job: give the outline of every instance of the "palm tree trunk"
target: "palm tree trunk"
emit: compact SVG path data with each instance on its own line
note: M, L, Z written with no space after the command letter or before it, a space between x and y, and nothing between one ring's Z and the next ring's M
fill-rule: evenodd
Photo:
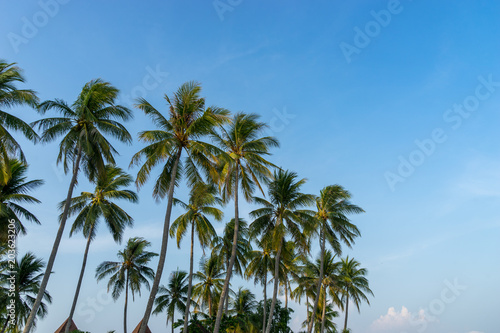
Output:
M306 300L307 308L306 319L307 321L305 322L309 323L310 318L309 313L309 297L307 295L307 290L306 292Z
M183 148L179 148L172 171L171 180L168 191L168 196L167 207L164 221L163 236L158 265L145 312L139 332L140 333L145 333L146 329L152 310L160 282L165 263L169 235L170 219L171 215L175 182L178 166Z
M229 303L229 289L224 300L224 313L222 314L227 315L228 311ZM226 268L229 267L229 260L230 259L226 260Z
M172 316L172 317L171 332L174 333L174 325L175 315L175 311Z
M89 249L91 241L91 237L93 230L94 226L93 225L89 231L89 235L87 239L87 242L84 254L81 270L74 297L73 302L67 322L65 328L65 333L69 333L69 331L76 306L78 299L82 282L83 280Z
M319 332L324 333L325 325L326 307L327 303L326 302L326 287L324 290L323 311L322 309L321 331Z
M82 149L79 145L76 158L73 169L73 174L68 191L62 216L53 246L39 290L37 296L23 330L23 333L29 333L32 327L46 289L50 277L57 253L64 230L69 211L73 191L76 184L82 153Z
M265 263L265 270L264 289L264 297L263 316L263 321L262 332L265 332L266 326L266 317L267 299L267 257L264 259Z
M323 277L324 272L323 272L325 248L325 238L323 226L320 233L321 251L320 270L320 274L318 282L317 291L314 304L311 318L309 324L308 329L308 333L311 333L315 319L315 315L318 307L319 299Z
M285 284L284 288L285 294L285 308L287 311L288 307L288 282L286 276L285 279Z
M238 196L239 174L239 162L237 162L236 167L234 196L235 204L235 221L232 251L230 260L229 265L227 268L227 274L225 280L224 287L220 299L224 300L229 291L229 286L232 273L233 266L235 262L236 257L238 237L239 227L239 213ZM219 300L219 303L215 325L214 329L214 333L219 333L220 325L223 312L223 308L224 302ZM143 331L139 333L144 333Z
M344 332L347 328L348 314L348 305L349 299L349 295L347 292L346 306L345 313L344 330Z
M124 333L127 333L127 315L128 299L128 295L129 277L129 272L127 269L126 282L125 291L125 295L124 314Z
M269 313L269 319L270 319L267 324L266 333L270 333L271 328L272 324L272 321L274 310L276 303L278 290L279 282L279 269L280 259L282 244L282 240L280 240L280 241L276 255L275 262L274 283L274 288L272 301L271 306ZM279 226L279 223L276 225Z
M190 302L191 298L192 288L193 264L194 250L194 221L192 222L191 237L190 262L190 272L189 272L187 297L185 314L184 321L183 333L187 333L189 317Z

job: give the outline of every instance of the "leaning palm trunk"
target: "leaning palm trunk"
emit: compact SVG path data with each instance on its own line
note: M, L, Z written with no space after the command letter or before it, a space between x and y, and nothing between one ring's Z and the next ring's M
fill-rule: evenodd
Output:
M182 151L179 147L172 171L171 178L171 183L169 184L168 195L167 208L164 221L164 225L162 242L158 265L153 283L145 312L139 332L140 333L145 333L146 329L152 310L160 282L166 258L167 247L168 243L170 222L175 184L175 178L176 180L178 166Z
M127 333L127 315L128 299L128 295L129 277L129 271L127 270L126 280L125 291L125 295L124 314L124 333Z
M235 183L234 195L235 205L235 215L234 219L235 221L233 241L232 250L228 268L227 269L227 273L224 284L223 290L220 297L220 300L224 300L229 291L229 286L233 267L235 262L237 249L238 240L239 224L239 212L238 199L239 165L237 162L236 166ZM216 320L214 328L214 333L218 333L219 332L221 320L223 312L224 301L219 301L219 303ZM144 333L143 331L139 333Z
M279 282L279 267L280 259L282 244L282 238L278 246L278 250L276 254L275 262L274 283L273 297L269 313L269 320L267 324L267 327L265 331L266 333L270 333L271 328L272 324L273 321L272 321L274 310L276 303L278 290Z
M316 312L318 307L319 299L324 272L324 265L325 243L325 236L323 226L320 233L321 251L320 272L317 289L317 291L314 304L313 309L308 328L308 333L311 333L312 331L313 326Z
M63 212L61 219L60 224L46 268L37 296L25 325L23 333L29 333L32 327L46 289L50 277L57 253L62 237L69 211L73 191L76 184L82 153L82 149L80 145L78 148L77 155L73 169L73 174L68 191Z
M188 281L188 289L187 294L186 307L184 321L183 333L187 333L188 327L190 303L192 290L192 286L193 266L193 260L194 254L193 256L194 248L194 222L192 223L191 238L190 260L190 269Z
M65 328L65 333L69 333L70 328L72 320L76 306L79 295L80 290L86 266L87 259L90 245L93 226L92 226L88 237L86 246L83 259L81 270L75 293L73 302L67 322Z
M326 308L327 304L326 299L326 287L324 290L324 296L323 305L322 314L321 329L320 333L324 333L325 325Z
M347 328L348 314L348 307L349 299L349 295L350 294L346 293L347 295L346 302L345 317L344 326L344 330L345 332Z
M263 324L262 329L264 333L264 331L266 327L266 317L267 299L267 257L264 258L265 265L265 269L264 288L264 297L263 316Z

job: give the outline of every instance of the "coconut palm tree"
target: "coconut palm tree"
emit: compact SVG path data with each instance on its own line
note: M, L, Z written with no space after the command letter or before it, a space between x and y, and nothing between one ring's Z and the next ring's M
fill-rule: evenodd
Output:
M268 279L268 273L272 272L271 265L271 255L272 251L270 242L256 240L258 250L253 250L248 253L248 258L249 262L246 268L245 273L245 279L254 279L254 284L263 284L263 319L262 317L263 324L262 326L265 330L266 326L267 289Z
M141 237L134 237L129 239L124 250L119 251L117 255L120 261L107 261L103 262L97 267L95 275L98 281L110 276L107 286L108 290L112 289L112 297L116 301L125 289L124 320L124 333L127 333L127 318L128 292L130 288L134 300L136 292L141 296L141 286L145 285L148 290L150 288L149 281L154 278L154 271L148 267L149 262L158 254L144 250L152 244Z
M252 324L250 320L250 316L256 309L258 305L254 294L248 289L241 287L239 287L232 300L232 308L231 312L235 315L236 323L236 332L250 332Z
M205 99L200 97L201 87L197 82L186 82L174 94L171 99L165 94L165 99L168 105L167 117L154 108L151 104L144 99L139 99L137 107L153 120L158 129L141 132L138 137L148 145L133 156L131 165L139 165L144 158L145 160L137 175L136 185L140 187L145 184L155 166L163 164L163 168L154 186L153 197L158 200L167 196L167 203L159 261L152 287L139 333L144 333L151 313L165 263L169 232L174 189L184 174L191 185L203 181L200 169L210 176L215 177L213 163L218 149L202 140L217 126L229 121L227 110L215 107L205 108ZM181 159L183 151L186 158Z
M157 299L155 301L156 307L153 312L155 314L160 314L166 310L167 316L166 324L168 324L171 319L171 325L172 333L174 332L175 312L177 311L184 313L186 309L186 303L188 299L187 295L188 291L188 286L186 282L187 274L185 271L175 270L171 275L167 287L160 286Z
M24 105L36 107L38 102L38 98L33 90L16 89L16 83L25 81L22 71L15 63L8 63L4 60L0 59L0 184L4 183L10 176L9 159L16 155L24 163L26 163L26 159L21 147L8 130L20 131L28 139L34 142L38 139L38 135L32 128L32 127L19 118L12 115L5 110L18 105Z
M229 223L226 224L222 235L214 238L211 245L212 249L212 254L218 258L220 264L227 272L232 253L232 243L234 238L235 220L231 219ZM239 219L239 233L235 259L233 267L235 274L242 276L247 264L247 256L251 249L251 244L248 238L248 229L246 221L243 219ZM229 305L228 298L229 300L229 293L227 293L224 300L224 314L227 314Z
M297 180L297 175L296 173L280 169L274 172L274 179L270 182L268 193L270 202L262 198L255 197L253 201L264 207L251 211L250 216L256 220L250 225L251 235L260 236L265 241L269 241L275 253L274 274L274 285L273 296L269 314L269 318L272 318L278 294L281 253L285 237L291 237L296 246L301 248L305 251L308 245L308 240L303 231L304 228L310 228L313 212L303 209L314 202L314 196L299 192L306 179ZM269 333L271 329L271 324L269 321L265 333Z
M348 314L348 308L350 297L352 302L356 305L358 312L360 311L360 305L363 301L370 305L367 295L368 294L373 296L373 293L369 287L369 283L366 277L368 271L364 268L360 268L360 263L353 258L345 257L347 258L341 260L339 282L340 286L343 290L342 300L345 305L345 311L344 332L347 328Z
M194 239L196 234L202 249L210 245L212 240L217 236L216 232L207 216L211 216L218 221L222 221L223 211L213 206L222 204L221 200L217 195L217 190L215 186L202 183L197 183L191 188L189 202L188 204L176 199L175 204L182 206L186 211L183 215L179 216L173 223L170 229L170 236L175 236L177 241L177 245L180 249L180 242L182 238L190 228L191 236L190 261L190 269L188 279L188 287L183 332L187 333L190 307L190 302L192 294L192 285L194 253Z
M41 224L37 217L21 205L27 204L40 203L39 200L27 194L43 184L44 180L35 180L27 181L26 173L28 168L27 164L15 159L11 159L7 162L9 170L6 181L0 184L0 242L6 242L8 235L8 221L15 220L15 229L16 235L21 234L26 234L26 228L22 222L22 219L39 224Z
M133 218L113 201L119 200L123 200L137 204L138 199L136 193L125 188L130 185L133 181L132 177L126 173L121 168L111 165L106 165L104 173L99 176L95 182L96 187L93 193L89 192L82 192L80 196L73 198L70 202L71 206L69 210L68 216L77 215L70 232L70 236L77 232L81 231L87 240L81 270L67 324L66 323L65 333L69 332L73 316L76 306L85 270L90 244L97 234L99 223L102 219L110 231L114 240L119 243L121 242L123 233L126 227L133 225ZM64 210L65 202L61 202L60 209Z
M325 303L325 293L321 292L319 305L317 308L316 314L313 318L311 310L307 310L307 318L312 318L315 323L314 329L314 333L320 333L325 331L329 333L337 333L337 326L335 320L339 315L338 311L334 310L334 306L333 303ZM302 323L303 327L307 328L309 321L307 320ZM312 304L307 308L312 310Z
M316 214L315 214L317 225L316 231L318 231L321 251L321 261L319 279L317 283L315 299L312 313L316 313L319 301L321 286L321 282L323 279L323 264L326 251L325 246L327 240L337 255L341 255L341 242L350 247L354 242L355 237L361 236L359 230L348 218L347 214L356 214L364 212L364 210L350 202L351 194L340 185L332 185L326 187L321 190L320 195L316 200ZM308 327L308 333L312 331L313 322L312 317Z
M223 299L220 297L223 286L223 277L225 273L222 270L217 257L212 255L208 258L202 258L200 262L200 270L194 274L194 278L200 282L193 287L193 295L197 300L197 307L202 307L208 309L208 316L210 317L214 316L214 303Z
M315 332L323 333L325 329L325 324L327 324L327 320L325 319L329 306L335 305L342 309L343 304L340 298L342 292L339 278L341 263L335 260L336 255L331 250L326 250L322 261L321 258L321 253L315 262L307 262L306 267L307 275L308 275L314 278L314 284L317 285L318 281L321 283L320 297L320 301L317 309L320 309L320 314L321 314L315 323L315 325L321 324L315 328ZM323 272L323 278L319 281L321 269ZM331 299L331 303L329 303L329 296Z
M263 194L261 182L267 182L271 175L269 168L275 166L265 159L271 148L279 146L277 139L267 136L261 136L261 132L266 128L265 124L258 121L258 116L254 114L237 113L228 128L221 128L221 133L213 133L213 138L217 145L224 151L219 178L219 184L222 190L223 200L226 202L232 198L235 203L235 224L231 255L221 297L224 301L229 291L229 286L233 268L236 258L239 233L239 199L240 183L243 195L247 201L251 201L253 192L257 186ZM213 333L219 333L221 318L222 318L224 302L219 302L216 321Z
M49 110L54 109L60 113L61 117L46 118L37 121L33 124L43 131L41 138L43 142L50 142L60 136L64 136L60 143L60 147L57 162L62 162L66 173L71 163L72 176L66 198L65 204L54 243L40 287L40 290L23 332L28 333L30 329L52 271L53 265L64 230L70 207L70 203L77 180L80 168L89 179L94 180L98 173L104 172L106 162L115 164L114 156L117 152L105 136L110 136L122 142L131 143L132 139L128 131L119 121L125 121L131 118L132 114L130 110L114 103L120 91L107 82L97 79L89 82L85 85L73 105L68 105L65 101L57 99L43 102L38 109L43 115Z
M32 309L33 304L40 287L40 281L43 274L40 273L45 265L42 259L37 259L33 253L28 252L20 260L16 260L14 265L0 274L0 281L2 288L9 289L12 282L14 282L15 290L13 297L8 297L15 300L15 315L11 319L15 322L9 325L12 332L19 332L25 323ZM44 318L48 312L46 303L42 302L36 313L36 318ZM48 303L52 303L52 298L46 290L43 295L43 299ZM5 333L10 320L7 320L2 324L1 333Z

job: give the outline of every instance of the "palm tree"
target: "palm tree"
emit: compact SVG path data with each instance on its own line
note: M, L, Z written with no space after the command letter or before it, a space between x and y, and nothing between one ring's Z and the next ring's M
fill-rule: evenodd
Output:
M235 220L231 219L229 223L226 224L222 236L218 236L214 238L211 245L212 249L212 255L217 257L221 266L227 271L228 269L232 253L232 243L234 238ZM246 221L243 219L239 219L239 233L233 270L236 274L242 276L247 264L247 256L251 249L251 244L248 238L248 229ZM229 293L227 293L224 300L224 314L227 314L229 305L228 298L229 300Z
M0 184L4 183L10 176L9 160L12 155L16 155L22 162L26 163L26 158L19 144L9 132L9 130L21 131L25 137L35 143L38 138L38 136L32 127L19 118L8 113L5 109L18 105L27 105L35 108L38 102L38 98L33 90L24 90L16 88L16 83L25 81L22 71L15 63L8 63L4 60L0 59Z
M157 314L164 312L166 309L167 315L166 325L171 320L171 325L172 333L174 332L175 312L176 310L182 313L184 313L186 309L186 302L190 299L187 297L188 289L186 282L187 273L184 271L176 270L171 275L168 283L168 287L160 286L157 299L155 301L156 307L152 313Z
M152 196L158 200L167 196L167 206L165 215L162 242L158 265L139 333L144 333L151 313L165 263L174 190L182 175L186 175L190 184L203 181L199 171L199 166L208 174L213 167L214 153L218 151L214 146L202 141L214 128L228 121L228 111L215 107L205 108L205 99L200 97L201 86L194 82L186 82L174 94L172 100L165 94L165 99L168 105L168 119L143 98L139 99L137 107L153 120L158 129L141 132L139 136L140 140L149 144L133 156L131 164L140 164L144 157L145 161L137 175L136 183L139 188L146 182L155 166L164 163L162 171L155 184ZM186 157L182 162L181 157L184 150ZM215 178L213 170L210 175Z
M222 271L217 257L212 255L208 258L202 258L200 262L200 270L194 274L194 278L200 282L193 286L193 295L197 300L197 305L208 309L208 316L211 317L214 315L214 303L218 298L220 303L222 299L220 296L223 288L223 277L225 272Z
M35 297L39 291L42 274L40 273L45 265L42 259L37 259L33 253L28 252L22 257L20 261L16 260L14 265L0 274L0 281L4 288L8 289L13 281L15 285L15 293L13 298L15 301L15 314L13 318L15 323L12 331L19 332L21 328L25 323L32 309ZM47 313L47 308L46 303L42 302L36 313L36 318L44 318ZM46 302L51 303L52 299L48 292L44 291L43 298ZM10 320L6 320L3 324L0 332L4 333Z
M247 332L251 331L251 327L250 316L256 309L258 305L254 294L248 289L240 287L236 293L232 302L232 311L236 317L237 326L235 332Z
M320 296L320 301L316 313L314 317L312 316L312 312L308 309L307 318L313 318L315 324L314 329L314 333L320 333L325 331L331 333L338 333L336 326L335 320L339 315L338 311L334 311L333 303L325 303L325 294L322 292ZM309 321L307 320L303 322L303 327L308 327Z
M270 201L256 197L254 201L264 207L251 211L250 216L256 220L250 226L251 234L261 236L263 240L270 242L272 247L275 252L274 277L274 285L273 296L269 314L269 318L272 318L278 293L281 252L285 237L289 235L297 246L305 251L308 245L308 240L302 230L309 227L310 222L313 212L302 209L305 206L312 204L315 198L311 195L301 193L300 189L306 181L305 179L297 180L297 173L280 170L274 172L274 178L269 185L268 195L269 194ZM272 325L269 320L265 333L269 333Z
M133 299L135 298L135 293L141 294L140 290L142 285L145 285L148 290L150 288L149 281L154 278L154 271L148 265L152 258L158 254L144 250L152 244L141 237L134 237L129 239L124 250L118 252L119 261L106 261L101 263L96 270L96 277L98 282L111 274L107 285L108 291L112 288L112 296L114 300L118 299L124 289L125 291L124 320L124 333L127 333L127 319L128 291L131 291Z
M327 240L337 255L341 255L341 241L349 247L354 243L354 238L361 235L358 229L349 219L346 214L355 214L364 212L364 210L350 202L351 194L339 185L330 185L321 190L320 195L316 200L316 220L318 224L316 230L319 231L319 236L321 252L321 261L319 279L317 283L317 287L313 309L312 313L316 313L319 301L321 286L321 282L323 279L323 265L325 254L325 244ZM312 331L313 322L312 317L308 327L308 333Z
M114 202L116 200L125 200L134 203L138 201L137 195L132 191L123 189L131 184L133 181L132 177L124 172L121 168L111 165L106 165L104 173L100 175L95 183L96 187L93 193L87 192L82 192L80 196L71 199L68 216L78 214L71 228L70 237L74 232L82 231L87 240L81 270L68 320L65 329L65 333L69 332L73 316L76 306L85 270L90 245L92 241L96 236L99 223L102 219L110 231L115 242L121 242L123 233L126 227L133 225L133 218ZM60 204L61 210L64 210L65 201Z
M176 199L176 204L182 206L187 212L176 219L173 223L170 229L170 236L176 236L177 245L180 249L180 242L182 238L188 230L191 225L190 271L189 272L187 298L185 311L183 332L187 333L192 289L194 242L195 233L197 234L199 243L203 249L210 244L212 240L217 236L216 232L207 216L211 216L219 221L222 220L223 212L219 209L213 206L222 203L220 198L216 196L217 190L213 185L209 185L202 183L197 183L192 187L188 204Z
M231 255L221 297L224 301L229 291L229 285L233 268L236 258L239 233L239 186L241 182L241 189L245 198L250 201L256 186L263 192L260 182L267 182L271 175L269 168L275 166L263 157L269 155L270 148L280 146L276 138L267 136L263 137L259 136L266 125L258 120L258 116L254 114L237 113L233 118L232 122L228 128L221 128L221 134L213 132L213 139L221 149L226 153L222 155L224 162L221 167L219 182L225 203L233 197L235 204L235 221L234 234ZM224 302L219 302L216 321L213 333L219 332Z
M254 285L259 283L263 285L263 300L264 298L263 307L263 324L262 326L264 330L266 327L266 318L267 296L268 273L271 272L271 249L270 242L263 241L257 240L256 243L259 250L254 250L248 253L249 262L246 268L245 273L245 277L248 279L254 278Z
M72 163L72 176L58 230L37 297L31 313L23 332L28 333L31 328L33 320L50 277L57 252L64 230L70 207L70 203L80 168L91 180L95 179L97 174L104 171L106 162L114 164L114 156L117 152L104 135L109 135L122 142L131 143L132 139L125 127L116 119L125 121L131 118L131 111L122 106L113 104L120 90L108 83L98 79L89 82L84 86L77 99L71 106L59 99L46 101L41 104L39 110L44 113L51 109L57 110L63 116L42 119L33 123L43 130L41 139L45 142L54 141L58 136L65 135L61 141L57 163L63 162L65 172L69 171L69 163Z
M340 285L343 290L342 300L345 305L345 311L344 332L347 328L348 312L348 307L350 296L358 311L360 311L360 304L364 301L368 304L370 304L368 299L367 294L374 295L369 286L366 276L368 272L365 268L360 268L360 263L353 258L345 257L347 258L341 260L340 277Z
M339 296L342 292L340 286L339 275L341 263L334 260L336 256L331 250L326 250L325 254L322 262L321 258L321 254L315 262L306 262L306 271L308 275L314 278L315 285L319 282L321 284L320 297L320 301L317 309L320 309L320 315L315 324L315 332L323 333L325 329L325 324L327 324L327 320L325 318L329 305L335 305L342 309L343 304ZM328 296L332 296L332 302L328 304ZM323 271L323 277L320 281L320 272ZM318 327L318 323L322 324Z
M39 200L27 194L44 183L43 180L36 180L26 181L26 176L28 165L16 159L11 159L7 162L9 165L9 171L6 181L0 184L0 242L7 242L8 228L8 221L15 220L15 227L16 235L21 234L26 234L26 229L20 218L40 225L40 222L37 217L21 205L26 203L31 204L41 202Z

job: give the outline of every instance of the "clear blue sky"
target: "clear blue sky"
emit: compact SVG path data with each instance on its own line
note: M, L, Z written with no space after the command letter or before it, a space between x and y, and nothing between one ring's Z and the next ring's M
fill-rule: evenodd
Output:
M56 8L51 1L0 2L0 58L17 63L26 71L27 87L37 90L42 100L60 98L72 103L85 82L100 77L122 89L121 103L129 104L131 97L142 96L160 108L164 105L162 97L187 80L201 81L207 102L235 111L256 112L273 125L271 131L283 144L272 156L272 161L309 179L304 190L316 194L325 185L340 183L353 193L353 201L367 211L353 219L364 235L349 253L368 269L371 287L375 294L370 306L363 305L359 316L354 310L349 319L354 332L476 332L491 333L500 331L496 313L499 307L500 238L500 60L500 3L492 0L474 1L258 1L220 0L216 9L212 1L62 1ZM69 180L54 164L58 145L34 146L20 139L31 165L30 177L46 179L46 184L35 193L44 203L32 208L42 222L42 226L29 225L29 234L19 240L20 253L30 250L47 260L57 227L55 205L64 198ZM121 246L114 243L104 227L92 247L75 321L81 329L97 332L122 329L123 297L115 303L105 297L105 283L97 284L92 274L102 260L112 260ZM71 239L65 234L48 288L55 299L47 317L39 323L37 332L53 332L68 315L85 244L80 234ZM140 206L130 207L136 226L125 235L149 238L158 252L165 202L157 204L151 199L151 184L140 190ZM187 242L180 251L170 242L164 282L173 268L188 269ZM143 314L147 291L129 307L129 326L132 330ZM121 166L126 166L140 146L136 141L132 147L118 145ZM136 111L136 119L127 126L132 133L152 128L150 121ZM292 329L297 331L305 315L304 306L296 305ZM165 329L165 317L153 315L150 326L154 333ZM28 121L37 119L36 112L22 108L11 111ZM89 188L83 180L75 193ZM253 207L242 205L244 217ZM187 191L180 189L176 194L184 199ZM235 280L233 287L247 283ZM230 219L232 207L226 208Z

